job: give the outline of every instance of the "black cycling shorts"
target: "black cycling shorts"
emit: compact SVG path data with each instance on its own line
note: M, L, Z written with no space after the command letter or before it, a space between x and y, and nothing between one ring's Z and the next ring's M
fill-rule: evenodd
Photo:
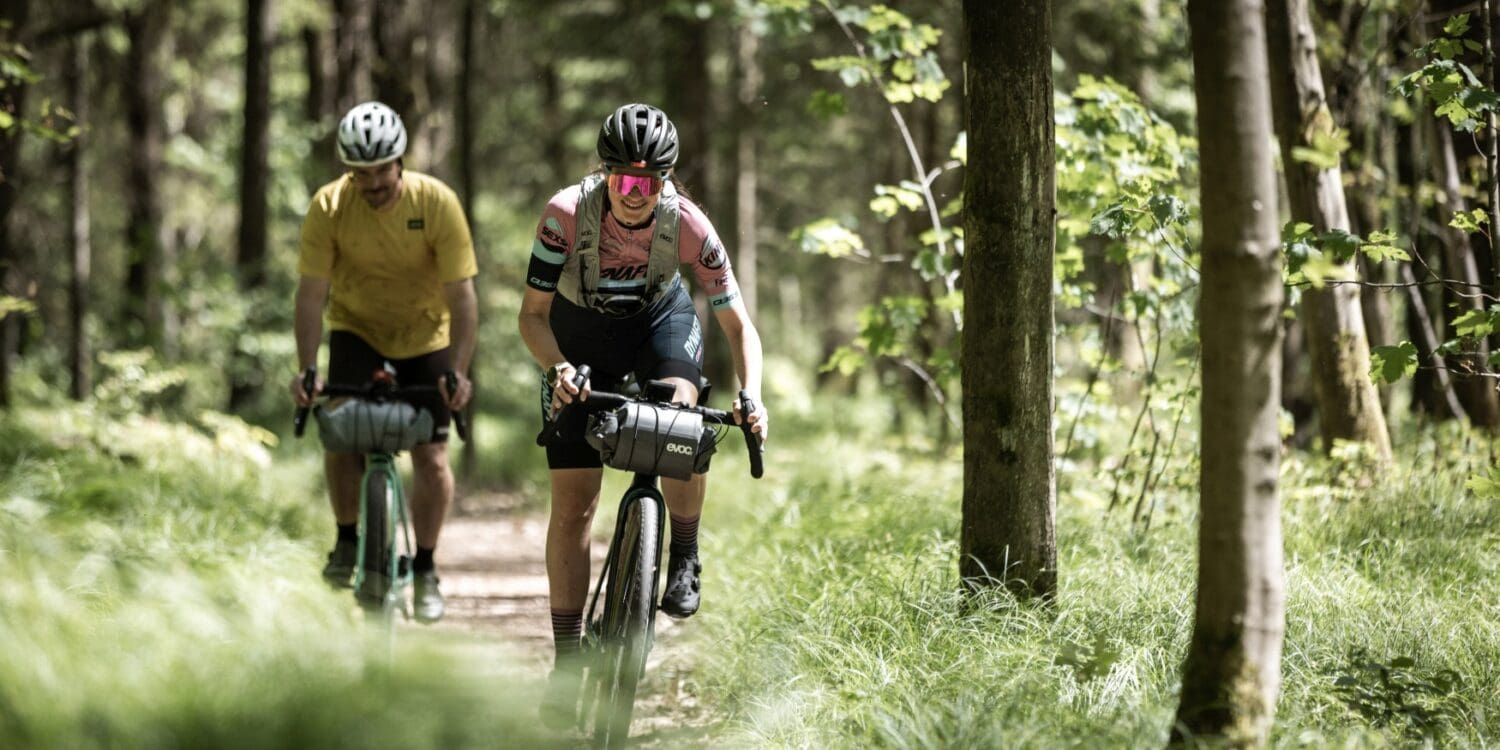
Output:
M690 296L680 284L650 307L631 317L613 318L572 303L558 294L552 299L550 326L566 360L575 366L586 365L591 367L590 389L617 393L626 375L631 373L642 386L649 380L678 377L701 384L703 345L702 329ZM549 469L596 468L603 466L598 452L584 441L587 413L572 410L565 416L560 437L544 441ZM540 391L543 429L551 401L551 390L543 378Z
M391 359L381 354L360 336L349 331L335 330L330 333L329 341L330 353L327 383L360 387L368 382L388 361L395 370L397 386L437 385L439 380L451 367L450 349L446 347L433 352L406 359ZM433 415L434 430L429 443L447 443L451 414L439 393L412 397L410 402L419 408L426 409Z

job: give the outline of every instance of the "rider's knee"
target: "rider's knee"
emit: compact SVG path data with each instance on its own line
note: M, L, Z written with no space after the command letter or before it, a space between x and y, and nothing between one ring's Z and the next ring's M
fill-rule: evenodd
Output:
M441 475L449 469L446 445L441 443L431 443L414 447L411 452L413 471L429 475Z

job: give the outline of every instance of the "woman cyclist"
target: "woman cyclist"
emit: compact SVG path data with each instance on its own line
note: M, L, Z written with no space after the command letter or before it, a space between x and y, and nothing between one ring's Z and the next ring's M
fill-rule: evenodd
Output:
M678 270L689 263L729 341L738 379L758 407L747 419L764 442L769 424L761 395L762 343L744 307L724 248L709 218L672 183L679 150L676 129L661 110L645 104L628 104L616 110L603 123L596 146L603 168L551 197L538 225L519 319L520 335L545 373L542 391L543 415L577 399L587 399L591 387L616 392L623 376L633 373L640 383L659 378L675 385L675 402L697 403L701 379L703 336L695 309ZM584 415L575 412L563 427L564 438L545 445L552 488L546 559L556 655L541 713L549 725L560 727L573 723L580 666L577 661L590 569L590 528L603 479L600 455L584 441ZM667 584L660 610L683 619L698 611L700 566L696 532L706 489L704 474L685 481L661 480L671 525ZM572 382L576 363L592 366L592 380L578 387Z

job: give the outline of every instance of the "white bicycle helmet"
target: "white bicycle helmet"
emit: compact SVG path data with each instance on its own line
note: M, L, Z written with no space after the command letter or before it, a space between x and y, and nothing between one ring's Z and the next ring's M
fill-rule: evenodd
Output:
M371 101L354 106L342 119L338 128L337 141L340 160L346 165L358 167L376 166L399 158L404 154L407 144L407 133L399 116L391 107L376 101Z

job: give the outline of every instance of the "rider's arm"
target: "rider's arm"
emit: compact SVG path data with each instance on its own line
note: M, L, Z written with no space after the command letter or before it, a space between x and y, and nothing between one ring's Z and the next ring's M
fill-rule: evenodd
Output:
M520 332L524 342L534 358L543 369L565 361L549 322L549 315L554 293L542 291L532 287L525 288L518 321Z
M715 316L729 341L736 372L742 386L757 401L761 400L762 360L762 349L759 335L742 304L734 304L716 310Z
M445 283L444 290L451 316L450 343L454 370L461 374L467 374L475 351L478 309L477 300L472 278Z
M327 299L331 283L328 279L302 275L296 293L295 304L294 328L297 350L299 371L316 366L318 352L322 337L322 319L324 305Z

